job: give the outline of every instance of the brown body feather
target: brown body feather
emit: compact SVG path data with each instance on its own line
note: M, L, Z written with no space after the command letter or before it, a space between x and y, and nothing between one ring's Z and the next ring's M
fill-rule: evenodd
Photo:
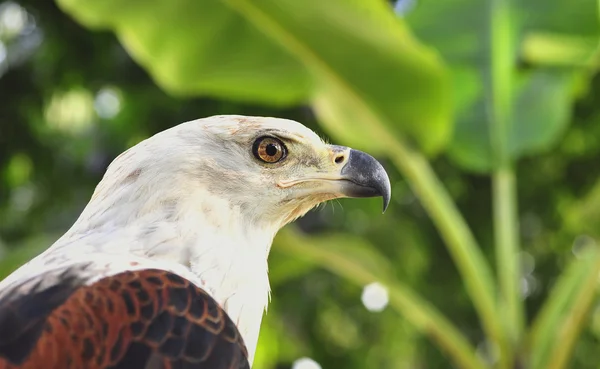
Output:
M111 368L148 369L173 368L238 369L249 368L246 349L237 328L228 316L206 292L175 274L156 269L122 272L89 285L79 285L73 276L66 275L59 284L32 293L10 294L0 302L0 369L35 369L39 368L58 369L76 368L97 369Z

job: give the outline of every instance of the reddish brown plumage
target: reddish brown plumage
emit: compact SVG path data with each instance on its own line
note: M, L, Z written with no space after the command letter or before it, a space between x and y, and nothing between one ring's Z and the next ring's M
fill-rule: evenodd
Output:
M73 368L102 369L107 368L208 368L212 369L249 368L246 350L241 337L234 324L214 300L203 291L177 275L159 270L143 270L127 272L105 278L91 285L78 287L59 305L40 321L41 332L32 348L18 359L0 355L0 369ZM30 328L26 327L16 327L22 332ZM1 335L9 335L13 332L1 331ZM0 309L10 307L0 305Z

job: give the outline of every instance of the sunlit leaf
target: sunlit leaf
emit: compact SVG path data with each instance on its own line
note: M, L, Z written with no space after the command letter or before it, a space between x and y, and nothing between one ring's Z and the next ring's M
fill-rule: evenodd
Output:
M308 76L299 63L242 17L220 1L210 0L193 1L189 0L162 1L158 0L124 2L113 0L105 0L90 2L79 0L58 0L59 5L83 23L94 28L109 28L115 31L131 55L148 70L160 85L170 91L179 94L206 94L214 96L266 102L273 104L297 102L308 94L309 81Z
M526 61L534 65L562 67L577 66L594 68L599 50L598 45L599 41L597 35L589 36L572 35L530 32L524 36L521 48L522 57Z
M600 30L597 14L597 0L579 0L573 3L556 0L527 0L513 3L513 33L517 35L514 53L515 71L521 58L529 62L548 60L546 64L534 64L533 69L514 72L515 84L521 87L513 93L513 102L516 106L511 129L507 131L506 143L512 159L516 159L524 155L537 153L552 148L568 123L571 108L576 96L573 92L573 79L580 70L575 67L589 66L590 58L597 46L597 36ZM488 171L493 168L490 131L489 100L489 72L491 64L490 11L488 2L473 0L451 0L442 2L422 1L405 18L423 41L436 47L450 65L454 81L454 94L456 125L453 138L448 150L449 157L464 168L477 171ZM540 40L539 35L552 35L554 42L552 51L547 48L549 37ZM552 69L547 66L559 66L564 69ZM569 65L568 60L575 61Z
M436 152L446 144L451 130L449 117L450 109L446 76L435 54L418 43L385 2L358 0L301 1L289 0L180 0L169 2L155 0L123 3L115 0L100 0L93 3L81 0L57 0L64 9L86 25L113 29L132 55L149 71L162 86L174 92L207 95L283 104L312 101L330 134L348 144L375 152L385 152L384 138L397 133L415 141L428 152Z

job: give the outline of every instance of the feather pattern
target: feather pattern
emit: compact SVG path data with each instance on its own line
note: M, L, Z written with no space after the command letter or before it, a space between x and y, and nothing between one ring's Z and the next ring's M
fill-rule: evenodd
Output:
M54 278L55 284L45 285L42 279L27 288L25 294L20 285L16 285L0 301L0 344L0 369L55 368L173 369L178 368L244 369L249 367L246 348L236 326L215 300L202 289L174 273L158 269L144 269L123 272L88 283L78 275L85 266L68 268Z

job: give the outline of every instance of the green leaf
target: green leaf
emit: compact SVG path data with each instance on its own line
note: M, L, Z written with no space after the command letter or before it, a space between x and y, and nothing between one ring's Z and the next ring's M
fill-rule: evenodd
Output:
M475 350L457 328L431 305L408 287L394 277L393 267L386 258L382 255L371 245L359 238L338 234L316 237L305 237L289 229L281 230L275 240L273 252L282 252L290 255L295 259L300 258L320 266L361 286L377 281L387 287L390 299L390 306L398 311L422 333L430 336L443 350L447 352L456 365L461 368L485 368L485 366L475 354Z
M172 91L284 104L312 101L329 134L347 144L377 153L386 152L385 139L389 136L399 135L415 142L427 152L436 153L446 144L451 132L449 91L447 77L436 55L418 43L385 2L361 0L221 0L194 0L127 2L112 0L98 0L92 4L83 0L56 0L64 9L86 25L113 29L135 59L145 66L162 86Z
M89 27L113 30L134 59L147 69L159 85L172 93L190 95L204 94L217 97L275 104L299 103L309 92L309 76L298 62L241 16L218 0L178 0L168 1L158 0L136 1L101 0L92 2L81 0L56 0L62 9Z
M576 73L571 70L544 68L539 68L521 77L521 82L516 89L513 101L514 110L506 141L508 153L513 160L524 155L530 155L542 152L552 148L555 143L560 139L570 120L570 110L575 97L574 88ZM455 131L455 139L449 149L449 155L455 162L468 169L479 171L487 171L492 169L493 163L488 120L484 98L479 98L460 114Z
M526 154L531 154L549 150L557 140L561 138L570 120L570 111L573 100L574 75L573 71L545 68L538 68L526 77L526 81L517 93L516 101L514 103L514 110L513 123L509 135L509 150L512 156L516 157Z
M598 53L600 52L597 35L589 36L556 34L544 32L530 32L524 37L521 48L522 58L531 64L545 66L566 67L573 66L584 67L592 69L597 68Z
M548 150L556 143L567 124L575 97L573 82L578 73L586 71L580 66L590 66L590 60L597 46L597 36L600 29L597 16L597 2L593 0L579 0L576 5L558 0L524 0L513 2L511 18L513 22L509 33L514 34L513 78L517 87L512 92L512 102L517 108L510 117L510 126L502 140L511 160ZM486 96L492 89L489 76L491 65L490 19L481 14L489 14L489 2L473 0L450 0L443 2L424 1L405 17L407 22L424 42L436 47L449 64L453 75L456 128L447 153L453 161L468 170L486 172L495 168L490 131L490 97ZM524 59L533 64L532 68L517 71L517 61ZM548 40L557 40L550 55L546 55ZM564 68L550 68L559 65ZM548 37L540 39L540 34Z
M598 11L598 4L596 0L576 0L572 1L554 0L529 0L525 1L515 1L515 6L518 10L518 14L521 20L521 26L526 33L529 31L541 31L567 35L576 35L598 37L599 26Z
M600 271L600 253L595 249L582 251L579 260L574 260L561 275L551 292L550 296L533 322L528 338L527 344L530 352L529 360L532 369L551 368L555 369L564 368L571 354L575 342L583 326L584 319L596 294L597 278Z

